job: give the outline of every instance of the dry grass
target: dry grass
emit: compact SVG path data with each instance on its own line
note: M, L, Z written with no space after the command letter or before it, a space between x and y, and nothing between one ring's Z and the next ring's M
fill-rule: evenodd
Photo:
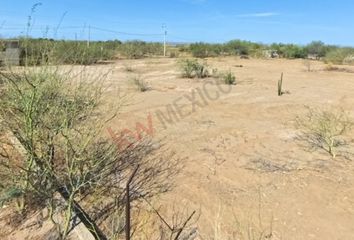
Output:
M137 76L133 76L130 81L132 82L132 83L139 92L145 92L151 90L151 88L147 82L139 75L135 75Z
M296 122L298 127L303 134L299 136L299 139L307 142L312 149L317 148L324 150L330 154L334 158L340 153L340 149L348 145L348 141L346 138L346 136L351 129L353 125L353 121L349 117L347 113L339 108L333 108L325 110L318 109L308 108L308 113L302 117L298 117Z

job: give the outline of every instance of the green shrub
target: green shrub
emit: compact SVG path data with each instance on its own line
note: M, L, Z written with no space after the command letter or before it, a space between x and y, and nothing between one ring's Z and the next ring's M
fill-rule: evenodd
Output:
M185 59L180 62L180 67L182 72L182 76L188 78L195 78L193 77L201 78L205 78L210 76L208 68L206 64L203 64L199 62L195 59Z
M133 66L126 64L124 66L124 70L127 72L131 72L131 73L135 71L135 68L134 70Z
M194 57L201 58L221 56L226 55L230 56L231 55L252 55L257 56L265 46L261 44L238 40L233 40L224 44L217 44L197 43L191 44L188 49Z
M207 66L203 64L198 63L198 64L195 65L195 74L197 78L205 78L210 76L209 71L207 68Z
M180 67L182 72L182 76L188 78L193 78L194 76L194 71L195 67L193 67L197 64L197 60L193 60L185 59L180 62Z
M82 221L85 217L86 227L90 225L89 230L97 239L101 239L95 225L118 213L126 201L123 187L112 188L111 186L124 186L127 177L136 168L134 191L141 193L131 198L131 202L152 197L160 193L168 191L172 185L164 179L178 173L178 163L173 161L160 161L160 155L145 156L152 153L157 146L151 147L148 139L134 140L131 145L122 147L117 134L108 129L114 142L100 135L107 125L116 115L115 107L103 101L104 89L103 79L106 75L102 73L84 72L85 68L73 66L73 69L49 66L56 52L59 48L47 48L45 52L37 51L39 46L30 51L28 47L25 60L36 59L35 63L43 64L43 67L26 67L14 72L0 72L1 89L0 94L0 132L2 144L0 148L0 204L17 198L21 211L35 207L47 207L48 217L59 232L59 239L66 239L72 227L72 218L77 217ZM100 219L92 216L92 209L100 209L106 213ZM81 56L74 55L68 61L82 59ZM102 48L101 42L90 46ZM59 222L54 213L62 216ZM14 155L12 149L19 150ZM60 194L63 199L57 201ZM85 49L82 43L79 48ZM87 209L81 211L81 206ZM115 104L120 105L118 99ZM73 46L77 48L76 41Z
M100 61L114 59L116 52L115 48L110 49L106 46L104 42L93 42L88 46L86 42L78 42L64 41L56 42L53 53L54 63L63 64L80 64L87 65L94 64Z
M137 90L141 92L145 92L149 90L150 90L150 88L147 82L144 80L139 76L135 76L132 78L132 82L135 86Z
M5 45L4 41L0 39L0 52L5 50Z
M276 51L279 55L280 56L284 58L288 58L292 59L297 58L305 58L307 57L307 53L304 47L292 44L272 44L270 47L271 49Z
M48 63L54 45L54 41L49 39L29 39L21 38L19 42L20 44L21 51L20 56L20 64L24 66L25 65L33 66L34 65L39 65L43 64Z
M23 194L22 190L15 187L10 187L12 188L7 189L1 193L0 198L0 207L1 207L8 202L13 200L16 199L20 198Z
M350 63L347 59L354 55L354 49L352 48L335 48L333 49L332 49L327 53L325 57L325 61L326 63L339 64L343 64Z
M160 55L160 57L163 53L163 45L160 43L151 43L140 41L129 41L120 45L118 49L118 52L124 56L130 59L136 59L143 58L149 56L156 56Z
M349 133L353 126L353 122L350 118L348 113L341 109L334 108L325 110L319 109L308 108L308 112L305 116L296 118L296 126L300 129L302 133L299 139L308 143L309 147L315 149L319 148L327 152L334 158L336 157L340 149L348 145L350 141L344 136Z
M218 44L197 43L196 43L190 45L189 49L193 56L194 57L200 58L215 57L221 55L223 48L222 50L222 45Z
M120 45L120 41L95 42L91 42L89 47L85 41L55 41L51 39L24 39L20 39L20 48L22 49L20 58L21 60L21 65L33 66L34 65L59 64L80 64L87 65L99 62L97 61L114 59L116 54L117 47Z
M169 53L169 57L172 58L178 58L179 54L177 51L172 51L170 52Z
M325 56L328 50L328 46L326 46L323 42L319 41L314 41L312 42L305 47L307 53L315 56L319 59Z
M232 85L236 84L236 78L234 74L231 71L227 73L223 76L223 82L228 85Z
M224 45L224 51L228 53L228 55L249 55L251 51L252 47L253 44L250 42L238 40L234 40L230 41Z

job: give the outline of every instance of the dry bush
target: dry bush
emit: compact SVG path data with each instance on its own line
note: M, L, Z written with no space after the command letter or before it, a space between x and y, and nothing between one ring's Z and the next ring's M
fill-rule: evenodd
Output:
M350 48L335 48L327 52L325 57L324 60L326 63L337 64L351 64L353 63L353 59L352 57L354 53L354 49Z
M196 222L198 221L200 215L195 210L191 210L183 203L175 203L168 204L168 206L156 208L150 202L146 201L146 204L140 209L139 213L141 217L138 218L140 221L136 223L136 228L133 238L144 240L154 239L159 240L191 240L195 239L198 234L198 230L196 226Z
M334 66L331 64L327 64L324 69L326 71L334 71L339 72L354 73L354 71L350 69L341 67Z
M232 85L236 85L236 76L231 71L225 72L218 72L218 69L213 69L212 74L212 76L218 80L221 84Z
M124 64L124 70L127 72L131 73L135 72L135 71L134 67L128 64Z
M297 138L302 141L305 141L309 145L310 149L321 149L327 152L334 158L336 157L340 150L342 148L348 145L348 141L345 135L349 132L353 125L352 121L344 110L334 108L327 110L316 109L308 107L308 112L305 116L297 117L296 122L297 128L301 131L301 135Z
M109 72L91 71L84 67L58 67L50 65L55 63L88 64L96 62L103 49L98 45L94 48L84 46L79 42L72 42L68 45L77 46L80 51L73 51L74 56L60 55L54 57L53 52L63 53L67 42L61 44L23 39L24 46L23 68L9 69L5 72L0 72L0 204L16 202L18 213L25 219L26 210L45 205L48 210L49 218L54 225L61 239L67 239L75 218L79 218L97 239L103 239L120 231L120 223L114 222L113 231L101 230L117 213L121 213L127 200L125 196L126 184L132 172L140 166L130 186L130 203L135 203L143 199L147 199L170 190L174 183L173 178L181 170L181 164L169 150L147 138L141 138L122 148L121 142L104 137L103 133L112 119L116 117L117 107L122 105L121 99L116 100L115 106L108 106L104 99L105 88L104 81ZM140 55L140 49L144 55L160 48L161 44L132 43L128 51L134 58ZM40 4L35 4L32 8L32 14ZM29 17L28 28L32 25L31 17ZM40 67L28 67L31 65L40 65Z
M102 75L92 76L83 69L78 71L74 70L66 71L51 67L29 68L17 73L0 74L4 84L0 93L0 122L1 136L11 135L24 150L22 156L16 158L7 151L11 148L19 149L13 141L3 141L0 156L0 175L2 182L2 193L14 189L16 194L7 194L8 198L2 200L10 200L14 197L18 202L19 212L23 211L36 202L30 199L40 198L49 210L50 218L56 226L61 238L66 239L70 230L70 223L75 214L84 214L78 211L78 205L84 206L86 216L90 217L87 223L95 229L95 235L100 236L97 226L104 222L112 213L124 206L125 199L124 194L126 181L134 168L139 165L139 171L132 184L132 192L131 201L136 201L142 198L148 198L169 190L173 182L171 178L179 171L179 166L172 155L160 155L157 146L147 139L142 139L123 149L118 148L114 142L101 136L108 123L115 115L115 111L107 112L110 107L103 104L103 96L104 92ZM63 219L59 221L54 217L64 209ZM62 203L58 202L58 193L65 201L64 208Z
M178 58L179 56L179 52L177 51L170 51L168 55L170 58Z
M203 234L202 239L211 240L235 240L233 239L242 240L278 240L278 234L273 228L273 217L265 218L262 213L263 210L260 205L257 213L241 217L235 213L231 206L226 207L226 206L220 203L217 209L217 212L214 213L214 218L209 220L214 224L211 228L211 233L208 235ZM226 219L225 215L233 214L233 217L228 216Z
M334 66L331 64L327 64L324 69L326 71L338 71L341 69L338 67Z
M138 91L143 92L149 91L151 88L147 82L143 79L142 78L142 77L137 75L137 76L132 77L131 81L134 86L135 86Z
M311 60L307 59L305 59L304 61L303 59L303 64L306 68L307 71L310 72L312 71L312 64Z

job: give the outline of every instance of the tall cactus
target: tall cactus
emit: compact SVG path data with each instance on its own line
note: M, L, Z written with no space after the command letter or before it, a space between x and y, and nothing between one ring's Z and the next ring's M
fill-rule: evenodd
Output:
M283 72L281 75L281 78L278 82L278 96L282 96L284 92L283 92L282 88L283 82Z

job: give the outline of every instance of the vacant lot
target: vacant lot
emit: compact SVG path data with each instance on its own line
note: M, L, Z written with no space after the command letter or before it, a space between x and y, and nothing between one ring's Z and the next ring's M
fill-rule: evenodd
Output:
M223 91L213 83L205 85L206 80L182 79L175 59L152 59L117 62L112 66L104 66L113 69L113 73L109 80L112 91L106 98L113 102L117 100L116 90L119 86L121 93L128 93L128 106L123 108L120 118L109 126L116 132L127 128L135 132L135 123L139 122L148 127L148 116L151 116L155 140L162 140L182 158L185 168L179 179L176 180L177 188L164 199L169 205L186 206L192 210L200 210L201 215L198 224L202 236L212 236L216 239L231 239L233 234L242 232L245 236L264 232L274 239L354 239L354 173L354 164L350 156L333 159L326 153L319 150L311 152L296 141L298 133L295 126L296 117L306 114L306 106L325 108L330 106L341 107L354 117L354 80L353 67L345 66L346 71L326 71L326 66L320 62L311 62L311 72L302 60L241 60L237 58L217 58L207 60L210 67L225 71L232 71L236 76L237 85L233 86L231 91ZM145 81L151 90L144 92L136 91L130 80L134 75ZM290 93L277 97L277 82L282 72L284 72L284 89ZM173 106L175 111L170 111L170 120L168 114ZM349 135L354 136L353 131Z
M152 136L154 141L164 144L176 153L185 167L178 179L169 179L177 184L173 191L156 200L157 206L163 206L165 215L173 214L173 209L195 210L201 215L197 224L202 239L228 240L243 235L245 239L265 239L354 239L354 168L352 142L349 143L348 152L334 159L327 153L319 149L310 152L303 143L297 140L299 133L295 125L295 119L306 114L306 106L322 108L337 107L348 111L350 116L354 119L354 67L344 66L328 69L325 64L318 62L304 62L300 60L243 60L233 57L208 59L209 69L217 68L221 73L230 71L236 75L236 85L218 85L212 77L200 80L182 78L176 59L168 59L120 60L110 64L87 67L88 72L112 72L108 75L107 84L108 93L105 98L109 104L117 105L124 101L119 117L108 125L106 135L110 138L109 129L118 134L122 131L136 133L136 125L143 126L144 131ZM284 75L283 84L284 95L279 97L277 93L277 85L282 71ZM348 136L354 138L354 132L349 132Z

